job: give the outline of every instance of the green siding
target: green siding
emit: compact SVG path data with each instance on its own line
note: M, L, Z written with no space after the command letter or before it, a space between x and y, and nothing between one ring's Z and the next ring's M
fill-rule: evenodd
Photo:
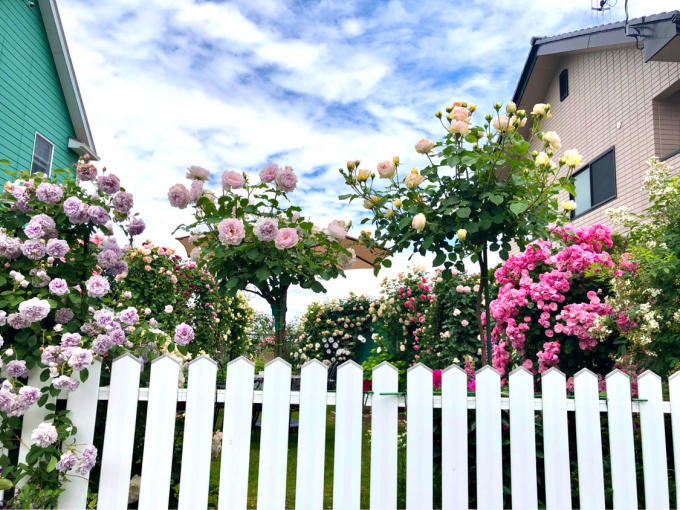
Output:
M52 168L71 168L78 156L68 148L68 139L75 135L38 6L38 0L33 8L29 8L26 1L18 0L0 0L0 159L9 159L14 169L30 169L34 140L36 130L54 144ZM7 178L0 173L0 185Z

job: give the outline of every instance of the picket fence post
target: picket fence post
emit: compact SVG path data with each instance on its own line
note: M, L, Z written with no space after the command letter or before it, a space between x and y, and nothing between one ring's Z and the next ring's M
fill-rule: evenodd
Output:
M106 420L97 504L98 510L123 510L127 509L136 420L140 374L142 366L141 360L128 353L114 360L111 371L109 399Z
M512 508L533 509L538 507L537 492L534 393L534 382L533 375L526 369L520 366L511 372L509 377L510 411L511 484Z
M396 393L398 389L398 369L386 361L373 368L372 377L372 390L371 449L370 488L370 510L391 510L397 507L397 467L398 399Z
M566 379L564 374L554 367L542 374L543 431L546 498L546 509L571 509L571 498L569 452L566 401Z
M431 369L419 363L407 369L407 453L406 490L406 509L433 508L433 377Z
M188 382L185 421L182 448L182 456L178 505L179 510L190 510L194 508L208 508L208 502L210 475L210 466L216 391L217 363L208 356L200 356L188 363Z
M73 439L73 444L80 445L76 448L81 451L84 445L89 445L93 443L98 402L101 371L101 361L95 360L88 368L88 377L86 381L81 383L77 389L68 395L66 407L70 412L70 418L77 431ZM59 496L58 507L64 509L86 508L89 479L89 474L83 475L78 474L70 477L63 493ZM79 374L74 374L74 377L79 377Z
M477 496L478 508L485 510L503 508L503 472L501 418L500 374L491 365L487 365L476 372L476 446L477 468Z
M468 462L467 373L457 365L451 365L442 371L441 401L442 437L442 509L447 510L464 510L468 508Z

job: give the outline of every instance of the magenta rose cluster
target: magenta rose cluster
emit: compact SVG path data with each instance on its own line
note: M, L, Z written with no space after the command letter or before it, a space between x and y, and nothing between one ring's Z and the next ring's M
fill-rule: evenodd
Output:
M597 324L600 318L612 316L615 309L602 300L602 291L595 283L594 276L621 275L623 271L632 271L631 266L624 263L618 265L607 250L613 247L610 228L599 223L591 226L578 229L570 226L553 229L553 240L541 240L529 245L524 253L510 257L495 273L496 280L501 286L497 298L490 303L491 315L496 322L491 335L494 340L493 355L493 365L503 374L507 372L512 352L518 355L527 369L535 370L529 355L536 355L539 373L559 364L560 342L573 337L581 350L592 350L598 345L597 330L603 327ZM534 353L527 352L526 344L529 335L540 335L545 339L540 350ZM585 292L585 300L572 301L573 292L589 281L596 287Z

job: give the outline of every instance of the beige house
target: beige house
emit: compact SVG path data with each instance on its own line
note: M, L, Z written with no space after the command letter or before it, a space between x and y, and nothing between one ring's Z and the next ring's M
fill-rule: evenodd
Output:
M535 103L550 103L553 117L545 121L543 129L557 132L563 142L558 157L564 150L575 148L581 153L583 165L574 172L577 208L572 218L576 226L608 221L606 209L625 206L636 212L643 210L648 204L648 198L642 189L647 160L656 155L676 169L680 169L680 10L585 29L551 37L532 38L530 51L513 98L520 108L530 111Z

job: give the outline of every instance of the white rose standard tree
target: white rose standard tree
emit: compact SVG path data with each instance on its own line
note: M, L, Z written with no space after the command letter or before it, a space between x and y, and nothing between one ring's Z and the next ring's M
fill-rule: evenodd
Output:
M475 105L458 100L446 108L448 125L440 112L435 113L446 133L438 143L424 139L416 143L415 150L427 158L427 164L422 170L414 169L403 176L399 176L399 158L379 163L376 170L381 180L375 179L375 172L359 167L359 161L349 161L346 169L339 169L352 192L339 197L344 200L360 199L373 214L363 219L362 223L370 221L375 227L375 239L363 234L362 239L368 247L387 250L387 255L375 263L375 271L390 266L389 255L408 250L423 254L434 253L434 266L455 267L462 272L466 257L480 265L480 284L477 300L477 318L484 360L491 362L491 340L484 326L485 317L489 317L489 252L499 252L501 259L508 258L513 240L522 250L530 240L547 235L549 224L560 222L573 207L572 201L559 204L559 192L575 193L570 173L581 161L576 150L568 150L556 163L554 156L561 146L557 133L540 131L541 121L550 115L550 105L537 104L532 111L527 137L520 132L528 120L527 113L509 102L503 115L500 104L496 103L492 114L487 114L480 125L472 121ZM529 152L530 143L537 136L544 150Z
M300 215L302 209L291 204L288 195L297 187L297 177L291 167L280 168L270 163L259 172L259 183L253 185L245 173L226 171L221 176L222 193L219 197L203 187L211 173L200 167L190 167L187 176L191 181L190 189L180 183L171 187L168 196L171 205L182 209L192 204L194 208L194 222L177 227L192 233L190 240L195 246L191 257L204 263L217 280L221 293L233 295L242 290L258 295L270 305L275 322L276 355L282 355L284 350L288 290L293 284L315 292L325 292L324 282L344 275L343 269L352 265L355 258L353 250L344 248L339 241L346 237L345 222L333 221L324 232L316 228L313 223Z

